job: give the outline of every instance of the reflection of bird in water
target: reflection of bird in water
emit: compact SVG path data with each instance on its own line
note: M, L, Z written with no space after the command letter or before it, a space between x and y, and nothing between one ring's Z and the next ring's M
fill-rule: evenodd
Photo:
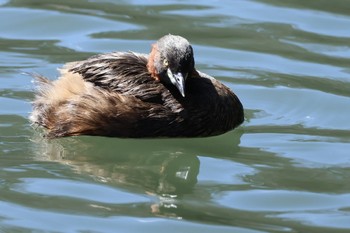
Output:
M203 138L150 140L120 139L100 137L73 137L54 140L48 140L42 137L39 132L35 131L32 139L31 147L36 159L42 161L47 161L62 164L62 171L59 165L55 165L58 177L70 177L74 180L78 177L81 182L96 183L134 194L149 195L150 203L137 203L142 210L135 208L135 204L110 206L98 202L99 210L103 212L103 208L113 209L114 213L129 214L133 212L136 216L149 214L153 215L180 218L192 218L198 208L186 202L194 197L199 198L195 203L205 200L209 201L215 187L202 182L197 182L200 166L200 159L209 156L213 158L230 159L238 152L242 130L217 137ZM202 214L206 215L202 205L198 209L203 210ZM204 169L203 173L209 172Z
M161 38L153 45L150 55L141 54L130 52L119 52L97 55L83 61L66 64L61 71L61 76L58 80L50 81L44 77L37 75L36 79L40 85L33 104L33 111L30 117L31 121L47 129L47 137L58 137L76 135L98 135L122 137L184 137L211 136L221 134L233 129L242 123L244 118L242 105L237 96L221 83L213 78L196 70L194 60L192 47L187 40L179 36L168 35Z
M199 160L196 156L189 154L185 154L181 151L173 152L171 147L166 150L162 147L150 149L149 150L142 144L152 144L143 141L139 142L124 140L116 142L111 146L111 141L116 139L97 138L97 140L89 140L89 138L71 138L61 141L45 140L37 136L35 149L37 155L36 159L55 161L69 166L76 172L91 176L96 180L106 183L115 184L121 187L136 187L149 194L160 195L181 195L190 192L197 182L197 177L200 165ZM123 148L133 148L132 146L145 149L123 150ZM108 143L109 147L103 145Z

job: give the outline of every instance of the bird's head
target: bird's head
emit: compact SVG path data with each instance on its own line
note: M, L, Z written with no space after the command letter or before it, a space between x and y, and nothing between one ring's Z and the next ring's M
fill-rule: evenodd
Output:
M182 96L185 97L185 87L186 79L190 77L194 69L194 63L193 51L192 47L188 41L184 37L169 34L159 39L152 47L147 66L149 71L154 78L162 82L166 83L170 83L174 85L179 91Z

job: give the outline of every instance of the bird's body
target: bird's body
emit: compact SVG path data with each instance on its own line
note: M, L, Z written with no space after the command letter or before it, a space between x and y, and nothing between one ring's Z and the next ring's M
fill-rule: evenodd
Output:
M92 57L86 60L67 64L60 70L61 74L59 80L51 81L44 77L37 75L38 89L33 105L33 111L30 117L31 121L47 129L47 136L51 138L76 135L94 135L137 138L144 137L200 137L218 135L233 129L243 122L244 117L242 105L236 95L220 82L205 74L195 70L192 49L189 44L187 50L181 50L183 46L179 45L179 49L169 46L164 56L162 43L168 46L166 41L161 43L162 37L154 46L150 55L127 52L116 52L98 55ZM165 37L177 37L188 42L183 37L169 35L162 38L170 39ZM167 53L174 53L169 56Z

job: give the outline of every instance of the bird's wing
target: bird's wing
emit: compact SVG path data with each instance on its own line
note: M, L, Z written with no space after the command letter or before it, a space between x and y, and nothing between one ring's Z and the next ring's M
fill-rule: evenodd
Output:
M96 55L89 58L87 60L69 63L66 64L60 72L68 72L77 73L82 75L83 79L103 88L116 89L121 85L126 82L130 81L130 79L134 79L134 81L141 79L150 78L146 65L147 65L147 56L144 54L140 54L129 52L115 52L109 53Z
M147 64L148 58L146 54L142 54L130 52L114 52L112 53L101 54L90 57L86 60L82 61L67 63L60 71L63 75L65 72L76 73L81 75L85 81L91 82L95 85L113 92L116 92L121 94L132 95L144 101L158 103L162 102L161 97L161 92L158 88L165 88L156 81L156 80L152 78L147 68Z

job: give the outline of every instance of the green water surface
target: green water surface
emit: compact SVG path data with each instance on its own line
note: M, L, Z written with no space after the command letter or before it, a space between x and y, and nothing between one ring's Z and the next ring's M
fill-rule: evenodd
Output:
M211 232L326 232L350 232L350 3L346 0L292 0L233 0L213 1L153 0L149 1L39 0L0 0L0 232ZM236 130L217 137L192 139L125 139L83 136L51 140L44 139L40 130L32 127L28 120L34 87L29 76L24 72L36 72L55 79L58 74L57 69L67 62L83 59L97 53L116 51L132 51L148 53L155 40L167 33L183 35L193 44L197 68L221 80L239 96L245 108L246 122Z

